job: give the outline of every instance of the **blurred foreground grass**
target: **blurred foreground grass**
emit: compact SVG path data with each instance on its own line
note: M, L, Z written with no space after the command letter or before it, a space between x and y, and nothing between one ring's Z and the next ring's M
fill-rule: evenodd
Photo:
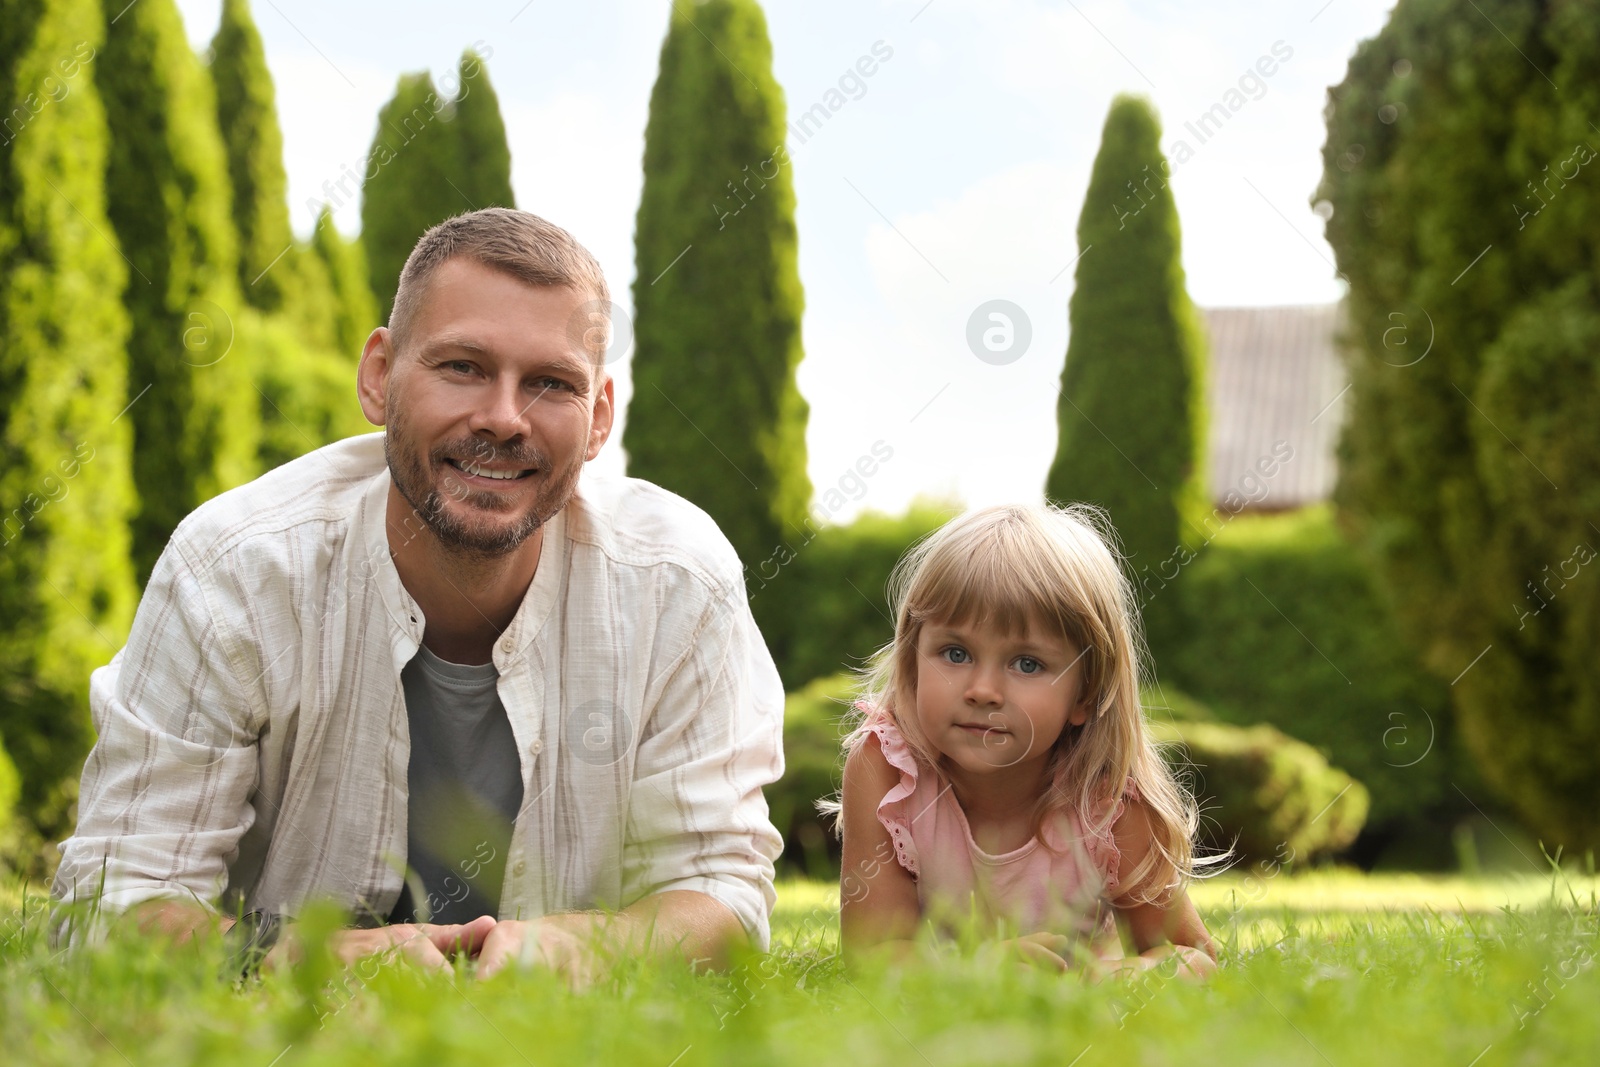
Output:
M510 975L479 985L466 975L425 977L396 964L347 972L330 981L312 970L274 977L240 992L216 979L221 951L213 946L175 949L132 940L64 958L50 954L37 896L0 928L0 1062L33 1064L215 1064L286 1067L298 1064L563 1064L593 1062L688 1067L698 1064L908 1064L1029 1063L1077 1065L1180 1062L1471 1065L1589 1062L1600 1042L1596 878L1469 879L1334 872L1271 877L1227 876L1199 886L1193 895L1225 949L1223 970L1203 987L1147 975L1146 979L1091 987L980 956L888 972L844 972L837 960L836 886L791 881L781 885L772 956L752 958L729 975L700 976L624 962L601 987L575 995L544 975Z

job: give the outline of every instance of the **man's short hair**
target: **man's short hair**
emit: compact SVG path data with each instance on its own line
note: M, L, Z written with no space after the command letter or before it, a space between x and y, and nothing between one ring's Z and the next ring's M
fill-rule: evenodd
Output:
M447 260L462 256L533 285L558 286L590 293L599 314L610 315L609 290L598 261L567 231L532 213L494 206L453 217L428 229L411 252L401 273L388 324L396 349L403 347L409 328L424 300L431 275ZM600 331L585 330L593 316L584 314L582 324L574 324L574 338L581 338L598 364L606 353Z

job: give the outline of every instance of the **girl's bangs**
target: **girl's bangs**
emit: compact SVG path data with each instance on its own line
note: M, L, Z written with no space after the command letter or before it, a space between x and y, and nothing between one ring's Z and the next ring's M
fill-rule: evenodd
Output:
M935 547L924 561L915 587L907 591L906 612L914 622L991 628L1009 637L1021 637L1036 627L1085 647L1088 606L1074 596L1079 584L1071 579L1060 557L1060 547L1023 524L1005 523L974 531L971 539L955 539Z

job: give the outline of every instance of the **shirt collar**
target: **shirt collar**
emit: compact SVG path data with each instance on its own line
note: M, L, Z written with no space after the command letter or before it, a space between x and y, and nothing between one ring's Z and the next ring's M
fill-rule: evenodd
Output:
M368 486L359 506L357 519L361 556L353 565L350 579L353 583L374 582L391 623L390 646L397 672L415 656L426 627L421 609L401 581L391 555L385 523L391 475L385 464ZM493 663L503 675L526 653L529 645L539 637L564 589L570 550L567 534L567 515L577 500L577 494L545 526L539 564L516 614L493 648Z

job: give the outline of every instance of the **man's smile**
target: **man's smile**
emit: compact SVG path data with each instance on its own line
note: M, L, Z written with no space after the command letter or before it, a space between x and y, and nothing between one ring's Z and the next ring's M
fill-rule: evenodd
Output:
M469 484L499 487L511 483L525 479L537 472L537 468L522 469L513 467L480 465L469 460L460 460L446 457L445 462L461 480Z

